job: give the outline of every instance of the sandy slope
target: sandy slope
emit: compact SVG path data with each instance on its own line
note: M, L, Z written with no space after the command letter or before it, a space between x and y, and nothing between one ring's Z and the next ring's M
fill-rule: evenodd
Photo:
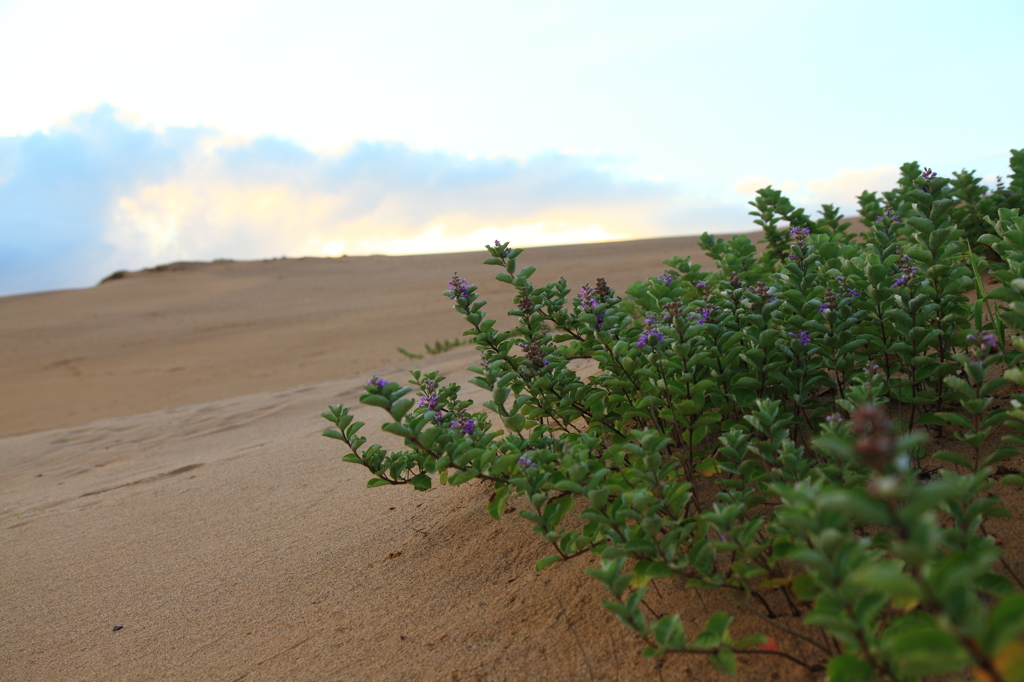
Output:
M459 337L466 326L441 294L454 270L479 287L487 300L506 305L494 309L500 321L511 304L510 288L493 280L495 268L481 265L485 252L420 256L317 259L179 264L161 272L142 272L92 288L0 298L0 372L5 390L0 393L0 436L85 423L106 416L125 415L348 376L401 360L397 345L421 353L424 344ZM531 249L523 254L524 263L538 266L535 282L548 282L564 275L574 288L603 275L616 289L662 271L661 261L673 255L692 253L701 263L708 263L691 238L666 239Z
M498 523L486 515L487 486L475 484L420 493L404 488L365 489L365 472L340 461L345 447L318 435L326 423L317 416L329 402L354 405L371 370L399 380L410 367L439 368L464 385L475 351L468 347L418 361L403 361L393 348L456 337L463 327L439 292L455 268L493 297L497 290L476 255L196 264L178 271L139 274L92 289L0 299L0 368L5 388L0 406L3 434L0 443L0 571L5 594L0 604L0 678L15 680L96 679L578 680L717 679L701 658L669 660L662 670L639 656L640 645L599 605L604 589L583 575L589 556L535 575L531 565L548 551L515 514ZM538 265L542 281L565 274L575 286L604 274L615 287L659 271L662 258L692 249L693 239L534 249L522 261ZM690 633L713 611L727 605L710 596L665 592L651 606L682 611ZM792 667L764 664L745 667L740 679L802 679ZM398 444L379 431L381 411L358 407L367 435L396 448ZM741 616L734 627L738 635L760 627Z

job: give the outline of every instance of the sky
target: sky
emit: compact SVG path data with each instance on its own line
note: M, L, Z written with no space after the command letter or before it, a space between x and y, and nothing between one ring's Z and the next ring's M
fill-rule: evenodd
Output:
M854 212L857 193L891 188L902 162L917 161L945 175L967 167L988 180L1008 173L1009 150L1024 147L1024 88L1020 88L1024 1L918 2L900 0L545 2L229 0L128 1L0 0L0 295L92 285L115 270L144 268L171 261L467 251L498 239L522 246L751 230L747 204L759 188L772 184L813 213L825 202Z

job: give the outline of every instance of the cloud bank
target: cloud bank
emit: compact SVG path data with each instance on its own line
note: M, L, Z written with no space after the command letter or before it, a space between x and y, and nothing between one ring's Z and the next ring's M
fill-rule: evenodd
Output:
M285 256L434 252L476 249L497 238L524 245L602 241L744 227L743 210L686 200L674 188L661 182L624 180L598 168L594 159L555 153L521 159L506 157L480 158L421 151L394 142L360 142L337 154L317 153L287 140L268 137L240 139L206 127L153 129L130 122L108 105L76 115L46 132L0 139L0 295L48 289L91 285L114 270L140 268L174 260L243 259Z
M131 122L110 105L75 115L46 132L0 139L0 295L90 285L117 269L137 269L177 260L250 259L277 257L400 254L474 250L496 239L524 246L750 230L745 201L771 178L750 175L738 181L735 201L709 201L684 196L676 186L648 179L622 179L601 165L605 160L559 153L522 158L503 157L473 158L440 152L419 151L397 142L359 142L339 153L319 153L287 140L270 137L242 139L205 127L174 127L158 130ZM830 179L808 183L807 194L825 201L846 195L846 203L867 184L887 181L892 168L844 172ZM796 182L780 185L789 192L797 189Z

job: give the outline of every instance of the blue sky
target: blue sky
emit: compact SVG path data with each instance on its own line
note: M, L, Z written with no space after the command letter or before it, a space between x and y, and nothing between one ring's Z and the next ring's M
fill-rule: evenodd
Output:
M899 164L914 159L945 174L967 167L989 178L1006 173L1009 149L1024 146L1024 89L1017 87L1024 2L799 2L358 2L77 2L0 0L0 294L89 285L115 269L145 267L170 260L466 250L497 237L521 244L563 243L748 229L745 203L761 185L782 186L799 206L833 202L852 210L860 190L889 188Z

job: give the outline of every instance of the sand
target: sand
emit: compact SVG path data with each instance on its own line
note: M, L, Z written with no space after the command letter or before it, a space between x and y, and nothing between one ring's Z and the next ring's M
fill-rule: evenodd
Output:
M512 296L475 254L182 264L156 272L135 273L93 288L0 298L0 572L5 584L0 610L0 678L7 680L719 680L702 657L675 656L660 664L641 658L642 645L600 605L605 589L583 573L595 560L587 555L535 575L532 563L550 552L528 524L512 514L497 522L486 515L487 484L476 483L418 493L406 487L366 489L367 472L343 461L344 445L320 436L326 404L353 404L367 436L396 448L396 439L379 430L384 412L357 404L363 385L373 373L401 381L410 368L438 369L466 387L465 396L482 400L464 368L478 357L471 346L412 361L396 352L398 346L422 352L423 344L459 337L464 325L441 294L453 270L480 286L494 313L505 310ZM616 289L662 271L661 260L673 255L699 255L694 238L528 249L519 262L538 266L537 282L565 276L574 287L603 275ZM680 612L690 634L716 609L737 610L736 635L765 629L737 605L668 586L651 606ZM763 659L741 666L740 680L811 679L786 662Z

